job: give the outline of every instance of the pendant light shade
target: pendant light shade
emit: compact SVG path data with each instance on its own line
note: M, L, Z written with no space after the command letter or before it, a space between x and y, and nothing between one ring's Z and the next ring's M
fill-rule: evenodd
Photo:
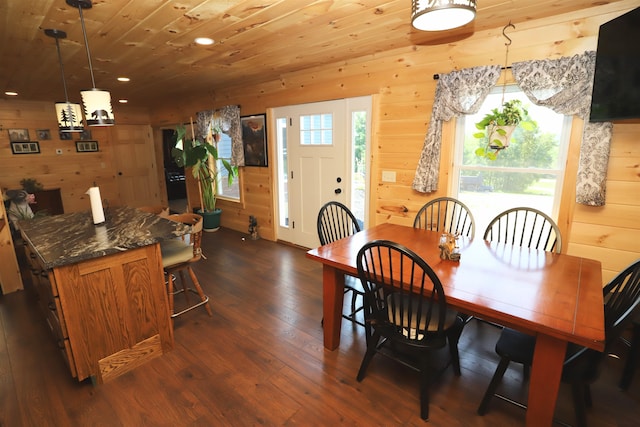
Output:
M80 104L64 102L56 102L55 106L58 124L58 130L61 132L82 132L84 129L82 121L82 112Z
M64 102L60 101L55 104L56 113L59 131L64 132L82 132L83 130L81 107L76 103L70 103L68 97L62 57L60 52L59 39L63 39L67 37L64 31L53 29L45 29L44 31L46 35L55 39L60 66L65 98Z
M456 28L467 24L475 18L476 12L476 0L412 0L412 13L411 17L413 27L419 30L426 31L441 31Z
M89 126L110 126L115 124L111 103L111 94L107 91L94 88L81 91L82 100L87 124Z
M65 0L68 5L78 8L87 55L92 82L92 89L85 90L81 91L82 99L86 121L88 126L110 126L115 124L115 120L111 102L111 96L108 91L102 90L96 88L88 43L83 15L83 9L88 9L92 8L92 0Z

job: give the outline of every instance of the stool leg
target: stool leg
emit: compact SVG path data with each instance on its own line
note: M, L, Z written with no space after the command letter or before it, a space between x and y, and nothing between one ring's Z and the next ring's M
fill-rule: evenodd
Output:
M200 297L202 301L203 301L207 300L207 296L205 295L197 278L191 267L189 265L188 270L189 274L198 294ZM210 317L211 315L212 317L212 311L208 302L204 305Z
M169 308L169 313L172 315L174 311L174 287L175 285L174 280L174 276L171 272L167 272L168 280L168 286Z
M184 269L180 269L179 271L181 283L182 285L182 293L184 293L186 303L189 304L188 287L188 286L184 273Z

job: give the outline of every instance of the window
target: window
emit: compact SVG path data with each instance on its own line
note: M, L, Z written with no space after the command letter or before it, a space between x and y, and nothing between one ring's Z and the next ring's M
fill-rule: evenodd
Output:
M498 87L487 97L478 114L460 117L457 122L456 137L456 149L454 161L453 190L454 195L471 209L476 223L476 229L482 233L491 219L499 213L512 207L523 206L534 207L557 219L571 123L571 117L560 115L545 107L534 106L517 86L508 86L504 94L504 101L519 99L528 111L528 120L534 123L533 129L527 131L520 125L513 133L510 146L500 151L494 161L476 155L475 150L487 142L474 138L473 134L478 132L474 125L491 109L500 107L503 95L503 87Z
M231 185L228 184L228 173L219 159L216 166L219 172L218 193L219 197L238 201L240 198L240 194L239 177L236 177ZM221 138L217 145L218 153L218 157L227 159L231 159L232 149L232 141L228 134L221 133Z

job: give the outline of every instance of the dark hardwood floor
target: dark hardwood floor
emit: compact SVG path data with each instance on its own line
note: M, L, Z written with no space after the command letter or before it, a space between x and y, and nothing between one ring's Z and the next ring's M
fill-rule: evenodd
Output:
M203 244L206 259L197 263L195 270L211 300L214 317L208 317L204 309L197 309L175 320L175 350L105 384L94 387L89 381L79 383L71 377L28 290L0 296L0 426L209 426L294 425L311 426L340 425L425 426L419 417L417 377L414 372L381 356L374 358L366 378L359 384L355 378L364 350L363 328L344 322L340 349L331 353L322 347L322 316L321 265L306 258L301 249L262 240L252 241L244 234L224 229L216 233L204 233ZM432 385L430 426L511 426L524 424L524 410L494 399L490 412L482 418L475 411L498 360L493 350L499 331L494 327L474 321L466 327L459 344L463 376L455 377L449 368ZM616 387L627 350L621 343L618 353L622 359L608 357L600 380L593 387L594 407L588 412L590 426L636 426L640 417L640 373L627 393ZM508 370L501 390L519 399L526 398L521 369ZM569 389L562 385L555 415L568 423L574 422Z

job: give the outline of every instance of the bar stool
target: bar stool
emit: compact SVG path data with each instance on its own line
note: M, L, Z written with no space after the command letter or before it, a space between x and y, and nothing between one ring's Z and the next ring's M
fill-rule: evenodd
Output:
M153 206L148 206L138 207L138 209L144 212L151 213L155 215L157 215L161 217L166 218L169 216L169 207L168 207L161 205L157 205Z
M191 233L180 238L161 242L162 262L167 281L171 317L174 318L198 307L204 305L209 315L212 316L212 312L208 303L210 299L204 293L198 280L190 265L202 258L201 243L203 221L202 216L191 213L179 214L169 215L168 219L186 224L191 226ZM174 295L184 293L188 306L176 312L174 308ZM188 296L189 292L199 295L199 301L189 305ZM194 288L188 287L184 273L186 269L189 275ZM176 274L180 274L181 289L176 289Z

